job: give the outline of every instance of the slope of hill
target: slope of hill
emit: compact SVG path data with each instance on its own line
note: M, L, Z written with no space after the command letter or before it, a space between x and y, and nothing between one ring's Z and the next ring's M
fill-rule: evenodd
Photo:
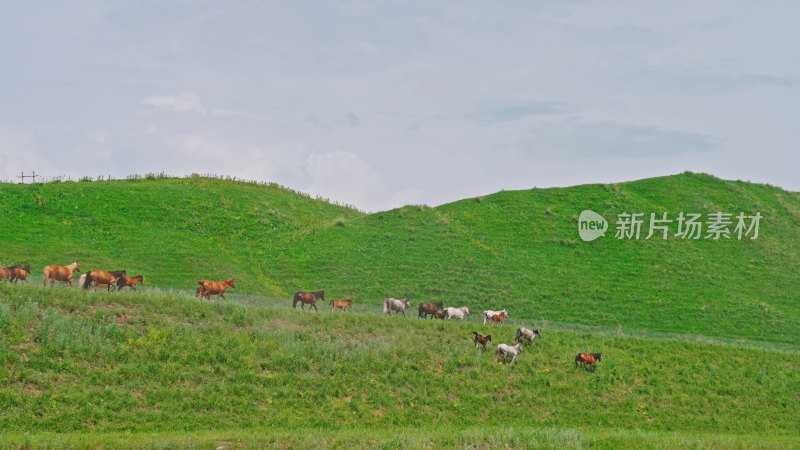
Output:
M263 185L200 177L85 182L51 183L30 185L0 184L0 240L4 243L0 252L1 264L22 262L31 264L34 275L41 275L42 266L53 264L65 265L77 259L83 272L93 269L113 270L124 268L132 274L144 273L147 285L188 288L199 279L237 279L239 291L284 294L284 286L272 284L278 279L264 276L265 263L288 246L291 240L298 239L340 218L344 220L360 216L358 211L311 198L274 185Z
M800 257L800 195L769 186L722 180L707 175L685 174L618 184L503 192L432 208L413 206L367 215L278 188L204 178L26 185L0 185L0 264L28 262L38 274L44 264L80 261L83 269L125 269L146 275L146 282L163 287L190 288L197 279L237 278L237 291L285 297L295 290L325 289L329 297L351 297L358 303L378 304L385 296L408 297L413 301L442 300L449 305L469 305L474 313L486 308L509 308L512 317L628 329L641 329L800 344ZM716 211L762 215L759 239L685 240L678 238L644 240L618 240L613 238L613 221L620 212L666 213L674 220L679 212L708 214ZM599 212L612 222L607 236L588 243L578 239L576 216L585 208Z
M341 227L328 227L288 249L269 269L280 273L282 265L291 266L297 285L331 287L339 295L362 299L408 296L416 301L443 300L450 306L468 305L474 310L508 308L512 316L601 326L657 330L793 343L800 343L800 195L768 186L721 180L710 176L690 173L612 185L587 185L568 188L505 192L431 208L407 207L357 218ZM674 220L680 212L706 214L719 211L762 215L758 239L686 240L675 237L677 223L671 224L669 239L644 239L648 231L645 227L639 240L615 240L612 222L606 236L588 243L578 239L577 217L584 208L594 210L613 222L620 212L666 213Z
M188 295L92 293L77 290L0 285L0 444L12 446L72 447L121 446L154 448L240 446L345 446L349 448L459 446L474 448L539 445L558 448L590 446L639 447L739 447L800 445L795 431L800 425L800 353L549 330L524 349L516 365L495 364L493 354L472 348L471 330L493 334L493 343L512 341L514 327L382 317L371 312L317 313L292 310L283 299L236 296L228 303L200 301ZM574 368L575 351L603 351L603 358L595 371Z

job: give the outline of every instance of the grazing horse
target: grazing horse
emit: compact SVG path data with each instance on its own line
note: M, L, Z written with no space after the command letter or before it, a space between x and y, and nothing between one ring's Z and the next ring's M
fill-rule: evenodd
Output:
M522 339L527 339L531 344L536 336L542 337L540 329L531 330L523 327L517 329L516 335L514 339L515 342L521 342Z
M505 309L500 311L495 311L489 310L483 311L483 325L486 325L486 320L491 320L493 316L499 314L503 314L506 319L509 315Z
M391 311L394 310L396 316L398 312L402 312L405 317L405 309L412 305L408 299L400 299L388 298L384 300L383 309L383 314L391 314Z
M436 319L442 320L446 319L447 316L445 312L443 311L438 311L433 314L433 318Z
M14 274L13 275L13 282L16 284L18 280L25 281L29 275L31 271L30 264L23 267L20 265L10 266L10 269L13 269Z
M443 301L433 303L425 302L419 304L419 309L418 318L427 318L428 315L433 315L438 311L443 309Z
M85 279L82 285L84 289L88 289L91 285L95 292L98 285L103 286L104 284L110 293L111 288L117 281L117 277L110 272L99 270L90 270L85 275Z
M496 314L492 316L492 325L497 324L503 325L502 324L505 317L505 314L501 312L500 314Z
M300 301L302 310L305 304L310 304L317 312L318 310L315 304L317 300L322 299L324 302L324 291L306 292L301 291L294 294L293 303L293 308L296 308L296 304Z
M121 292L124 287L130 287L134 291L136 291L136 285L139 283L145 284L143 282L143 276L141 275L136 276L129 278L124 275L118 279L117 286L118 290Z
M473 332L474 336L475 334L474 341L474 342L476 349L480 343L483 347L483 349L485 352L487 343L491 341L491 335L483 336L478 333L474 331Z
M347 307L350 307L351 311L353 310L353 304L352 300L348 299L343 299L339 300L331 300L329 304L330 305L332 305L332 311L336 311L334 310L340 307L343 313Z
M505 344L499 344L496 353L496 361L497 363L501 354L505 363L508 355L512 356L511 363L517 363L517 355L522 352L522 343L518 343L514 346L510 346Z
M201 289L198 290L199 295L206 298L210 301L212 295L219 295L224 300L226 300L224 293L229 286L235 288L234 279L232 278L221 282L217 282L205 280L197 281Z
M594 369L596 367L594 363L601 361L601 353L578 353L575 358L575 363L576 367L581 366Z
M458 308L449 307L444 309L445 312L448 319L453 320L463 320L465 316L470 314L468 307L464 307Z
M56 280L66 282L72 287L73 272L80 272L79 262L74 262L67 266L50 265L43 268L44 277L43 282L43 286L47 286L47 282L49 279L51 288Z

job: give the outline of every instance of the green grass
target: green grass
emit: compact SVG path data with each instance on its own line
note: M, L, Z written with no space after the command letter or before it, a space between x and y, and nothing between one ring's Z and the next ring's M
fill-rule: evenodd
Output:
M296 290L325 289L331 296L352 298L358 303L378 304L385 296L408 297L415 301L442 300L449 305L468 305L474 310L508 308L512 317L615 328L635 329L800 344L800 311L797 300L800 278L800 195L769 186L722 180L706 175L688 173L613 185L588 185L569 188L503 192L432 208L413 206L367 215L354 210L310 198L279 187L206 178L137 180L27 185L0 185L0 239L4 242L0 264L30 263L37 274L45 264L65 264L77 259L84 269L126 269L159 286L188 289L199 279L236 278L239 292L285 297ZM758 240L613 240L613 222L621 211L668 212L673 219L680 211L707 213L717 211L763 214ZM582 209L593 209L613 221L608 236L589 243L578 240L576 218Z
M521 354L518 366L495 364L492 354L472 349L471 330L491 332L496 342L511 342L515 326L498 327L382 316L368 307L353 314L293 311L286 300L241 295L227 303L201 301L182 293L94 294L79 290L0 285L0 432L9 443L53 446L95 444L181 447L190 439L205 447L228 440L259 445L396 447L425 446L430 442L456 447L472 441L487 447L516 446L530 438L550 447L662 446L665 441L680 446L800 445L795 433L800 421L800 356L798 352L544 329L544 336ZM574 368L572 357L578 351L603 351L604 358L595 372ZM310 430L300 436L292 430Z
M512 317L612 328L636 329L793 344L800 344L800 276L800 194L765 185L721 180L708 175L688 173L619 184L503 192L432 208L414 205L372 215L310 198L279 187L199 177L26 185L0 184L0 264L30 263L38 274L44 265L79 260L83 270L124 268L157 286L188 289L199 279L236 278L238 292L288 297L293 291L325 289L331 297L352 298L359 304L378 304L385 296L408 297L414 301L443 300L448 305L468 305L474 310L508 308ZM763 216L758 240L684 241L679 239L630 241L613 239L613 223L620 212L665 212L674 219L679 212L760 212ZM578 240L576 216L584 209L593 209L612 221L608 236L589 243Z

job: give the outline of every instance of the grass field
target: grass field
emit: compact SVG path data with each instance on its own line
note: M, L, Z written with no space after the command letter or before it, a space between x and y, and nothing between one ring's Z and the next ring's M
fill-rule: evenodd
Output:
M714 447L719 448L800 447L800 276L800 195L773 187L689 173L620 184L503 192L435 207L415 206L368 214L275 186L199 177L22 185L0 184L0 266L27 262L35 269L28 284L0 284L0 446L185 448L250 447L570 447ZM613 240L613 221L620 212L668 213L672 219L680 212L762 213L758 240ZM146 276L143 292L121 294L41 287L41 266L79 261L82 271L123 269ZM472 349L471 330L493 334L493 344L509 342L520 325L543 328L544 337L523 352L517 366L495 364L493 354ZM292 291L325 289L327 298L353 298L356 313L307 312L290 309ZM416 320L416 304L439 299L449 306L468 305L473 313L465 323ZM596 210L612 222L608 235L590 243L578 239L577 215L584 209ZM197 279L237 279L228 303L200 301L192 296ZM412 299L410 317L382 317L379 304L387 296ZM502 328L479 325L480 310L507 308L512 316ZM604 352L596 372L575 369L573 359L577 351Z
M517 365L495 364L492 353L472 349L471 330L491 332L496 342L511 342L515 325L498 327L382 316L371 307L354 313L306 312L291 309L286 300L242 295L227 303L199 301L184 293L152 291L138 294L89 293L79 290L0 285L0 394L2 439L12 445L137 445L157 447L214 446L230 441L244 445L397 447L475 443L485 447L541 445L553 447L606 446L768 446L800 445L796 432L800 422L800 352L785 351L545 329L544 336L523 352ZM578 351L602 351L605 356L595 372L574 368L572 357Z
M148 284L190 290L197 279L237 279L237 292L287 298L296 290L326 290L329 296L352 299L358 304L378 304L387 296L411 298L413 302L442 300L449 306L467 305L475 310L508 308L512 317L612 328L638 329L800 345L800 276L800 194L771 187L688 173L619 184L503 192L435 207L412 206L370 214L306 197L281 187L197 177L0 186L0 264L30 263L38 275L45 264L80 262L82 270L126 268L131 274L144 274ZM668 213L673 220L679 212L763 214L757 240L613 239L613 219L623 212ZM579 241L576 216L584 209L593 209L612 221L608 236L592 242Z

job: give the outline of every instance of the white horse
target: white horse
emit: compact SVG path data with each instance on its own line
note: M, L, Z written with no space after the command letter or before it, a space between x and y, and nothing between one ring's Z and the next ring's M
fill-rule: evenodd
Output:
M465 316L470 314L468 307L464 307L458 308L449 307L444 309L445 314L448 319L454 319L463 320Z
M517 330L517 334L514 338L514 342L522 342L523 339L527 339L532 345L535 338L536 340L536 336L542 337L542 329L538 328L534 330L530 330L524 327L518 327Z
M400 299L388 298L384 300L383 310L384 314L390 314L393 309L397 316L397 312L402 312L405 317L405 309L412 305L408 299Z
M483 324L486 325L486 320L491 320L494 315L504 314L507 319L508 315L508 314L506 310L505 309L501 311L495 311L489 310L483 311Z
M499 362L499 358L502 353L504 364L508 355L512 356L511 363L518 363L516 358L518 354L522 352L522 343L520 342L514 346L510 346L505 344L499 344L497 348L496 355L496 362Z

